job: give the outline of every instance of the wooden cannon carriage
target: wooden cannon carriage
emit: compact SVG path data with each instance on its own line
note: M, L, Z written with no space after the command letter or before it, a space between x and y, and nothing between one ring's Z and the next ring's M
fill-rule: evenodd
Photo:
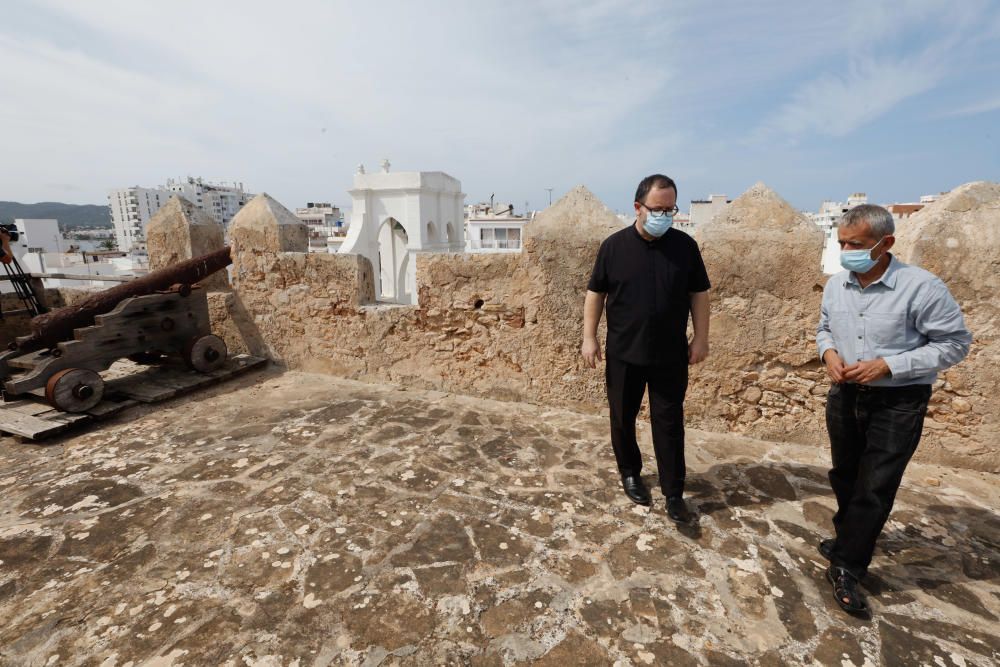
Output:
M99 373L119 359L126 358L146 363L180 361L196 371L207 373L220 368L227 361L227 349L223 340L211 333L206 291L192 285L231 263L227 247L216 252L162 269L97 294L78 304L38 316L32 320L32 334L18 339L0 357L0 378L5 399L43 391L46 399L55 407L66 412L84 412L94 407L103 397L104 383Z

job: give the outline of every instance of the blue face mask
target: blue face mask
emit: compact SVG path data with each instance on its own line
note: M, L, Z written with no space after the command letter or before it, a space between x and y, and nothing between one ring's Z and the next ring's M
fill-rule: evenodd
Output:
M648 214L643 226L644 231L650 235L657 238L663 236L672 225L673 220L673 216L665 213L660 215L656 215L651 212Z
M842 250L840 254L840 264L845 269L860 274L868 273L877 263L881 256L874 259L871 258L871 252L882 243L883 237L871 249L847 250Z

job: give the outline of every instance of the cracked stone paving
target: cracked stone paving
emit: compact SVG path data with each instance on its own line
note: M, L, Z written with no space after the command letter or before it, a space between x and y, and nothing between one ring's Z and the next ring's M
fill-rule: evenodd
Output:
M996 475L912 464L876 554L867 588L875 616L868 622L843 615L833 599L815 543L828 532L834 501L826 481L826 450L688 430L689 500L700 522L680 530L667 520L659 492L652 510L634 506L620 493L605 417L273 370L154 408L140 408L92 430L43 445L0 442L0 665L174 666L439 665L941 665L995 665L1000 658L1000 525ZM643 434L647 484L656 485L647 429Z

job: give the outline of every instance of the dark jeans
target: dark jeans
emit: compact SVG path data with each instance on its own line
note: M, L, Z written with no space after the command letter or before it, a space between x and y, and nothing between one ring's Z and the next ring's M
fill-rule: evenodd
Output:
M833 519L836 535L831 562L847 569L860 579L864 576L871 561L877 539L889 515L905 469L919 442L931 391L930 385L914 385L899 387L871 387L853 384L834 384L829 391L826 409L826 421L831 444L832 462L829 478L838 503L838 510Z
M654 449L662 492L668 497L683 495L685 477L683 404L688 381L688 370L686 359L670 366L636 366L609 357L606 361L606 380L610 411L611 439L619 471L623 475L640 475L642 468L641 454L636 439L636 421L645 389L649 390L650 412Z

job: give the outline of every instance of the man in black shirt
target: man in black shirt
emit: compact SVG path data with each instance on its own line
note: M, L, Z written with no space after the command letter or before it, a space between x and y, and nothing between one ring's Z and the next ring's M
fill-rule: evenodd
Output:
M661 489L667 499L667 513L673 521L684 522L691 519L683 500L685 474L683 404L688 380L688 365L702 362L708 355L709 306L708 293L710 282L696 242L684 232L671 228L673 215L678 211L676 183L667 176L656 174L641 180L635 195L636 220L632 225L608 237L601 245L589 283L585 301L582 355L590 368L603 359L596 333L602 312L607 309L606 382L610 411L611 439L625 493L634 502L648 506L651 497L640 477L642 462L634 425L646 387L649 392L652 433ZM686 334L689 312L693 318L694 336L689 343Z

